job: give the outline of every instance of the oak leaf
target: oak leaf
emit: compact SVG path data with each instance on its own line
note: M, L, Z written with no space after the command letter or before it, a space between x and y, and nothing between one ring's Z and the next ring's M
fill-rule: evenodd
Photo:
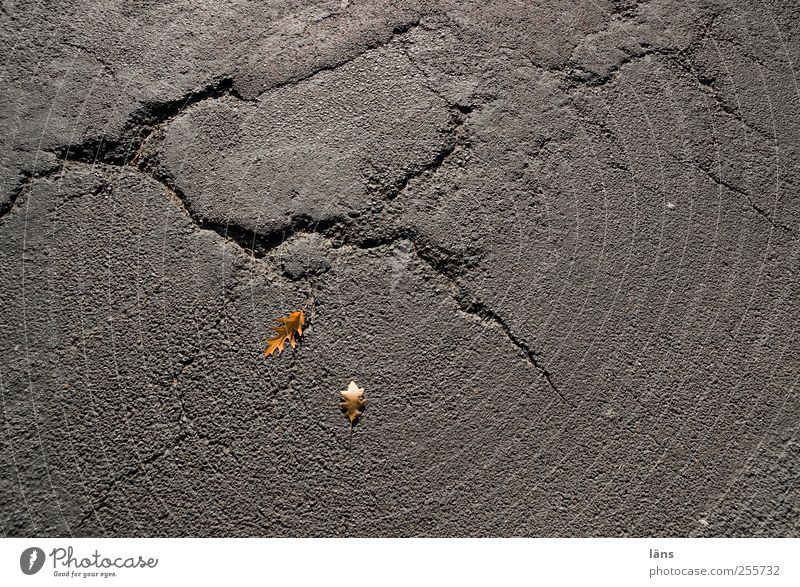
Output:
M296 336L301 336L305 320L303 310L292 312L286 317L276 319L282 325L273 327L276 334L273 338L269 339L267 347L264 352L265 357L268 357L277 350L280 355L287 339L293 349L296 347Z
M342 410L350 422L350 429L352 430L353 424L362 414L368 400L363 399L364 393L364 389L359 387L354 381L350 381L346 390L340 392L343 401L340 404Z

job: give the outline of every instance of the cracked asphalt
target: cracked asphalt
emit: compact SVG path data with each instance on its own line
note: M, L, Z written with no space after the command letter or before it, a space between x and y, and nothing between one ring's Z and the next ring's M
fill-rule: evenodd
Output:
M0 522L4 536L800 536L800 401L798 397L800 94L800 6L786 1L469 1L105 2L91 0L0 3L0 396L2 400ZM266 359L261 355L276 318L306 307L307 328L297 349ZM338 397L352 379L366 389L367 410L351 434Z

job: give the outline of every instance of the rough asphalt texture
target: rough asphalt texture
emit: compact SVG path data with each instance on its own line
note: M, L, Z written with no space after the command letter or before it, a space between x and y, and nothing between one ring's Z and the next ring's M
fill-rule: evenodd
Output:
M6 536L800 536L799 262L800 204L800 8L796 2L628 0L270 2L22 2L0 3L0 394L2 401L0 523ZM261 353L275 319L305 306L309 324L298 349L265 360ZM352 433L337 404L351 378L367 390L368 408Z

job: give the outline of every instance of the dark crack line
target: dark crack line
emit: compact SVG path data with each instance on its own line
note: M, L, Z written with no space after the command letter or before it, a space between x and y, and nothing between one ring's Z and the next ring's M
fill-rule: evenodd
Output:
M63 161L75 161L90 164L104 163L116 166L137 164L142 147L154 133L183 113L190 106L211 99L217 99L227 95L244 100L233 91L233 79L228 77L213 81L202 88L176 99L163 102L146 102L131 115L117 138L104 137L89 140L77 145L70 145L53 150L57 157Z
M412 54L408 42L400 43L400 48L405 55L411 65L425 80L424 84L426 88L444 102L451 109L458 107L458 105L443 95L439 88L431 82L431 78L427 71L420 65Z
M296 235L307 232L315 232L328 237L336 237L342 219L315 220L308 215L297 215L292 217L289 226L271 231L257 231L229 222L223 222L204 218L191 209L185 194L172 179L164 175L138 168L141 172L161 184L173 201L190 221L199 229L212 232L235 245L250 257L260 260L283 243Z
M134 479L140 474L145 472L145 467L153 463L166 454L164 450L153 453L126 470L116 475L102 485L95 488L90 497L91 503L88 511L84 513L80 520L76 523L75 528L79 528L85 525L92 517L96 517L98 511L106 506L116 486L121 483ZM182 439L176 439L173 450Z
M379 39L369 44L361 50L350 56L328 64L317 67L305 73L294 76L274 84L258 94L257 99L269 92L287 86L295 85L325 72L334 70L354 61L369 52L387 45L399 37L407 33L420 25L421 16L418 16L414 19L401 25L396 26L391 32L387 39Z
M211 83L201 90L179 99L160 104L148 104L131 116L121 139L102 139L59 149L54 152L62 161L93 165L104 164L120 169L129 169L143 173L163 186L172 200L197 227L214 232L225 239L236 244L251 257L262 258L294 235L304 232L316 232L330 238L341 240L344 218L335 218L316 220L307 215L295 215L287 227L269 231L254 230L236 224L205 218L193 210L186 195L171 175L160 165L155 156L148 156L145 152L147 144L160 130L182 114L188 106L210 99L217 99L232 92L232 79L227 78ZM467 106L455 106L453 111L445 145L428 164L407 173L393 186L385 191L385 199L392 199L405 190L412 179L435 172L457 148L461 141L460 132L472 108ZM11 207L18 194L16 193L11 203L5 207Z
M116 70L104 59L100 58L96 53L85 46L81 45L81 44L69 41L63 41L62 43L64 46L72 48L84 53L96 61L106 73L110 77L116 80L117 76Z
M723 98L719 89L715 86L712 78L703 77L690 68L681 67L694 78L703 93L711 98L720 110L728 115L747 129L755 133L773 145L776 141L776 137L761 129L746 120L740 110L728 104Z
M606 139L619 151L624 153L625 149L621 140L613 128L607 124L604 120L596 120L586 113L576 101L572 95L566 105L574 111L576 116L584 126L585 131L590 135L602 140ZM629 165L613 159L608 162L610 166L629 172L630 170ZM609 153L613 155L613 150Z
M756 213L762 217L774 228L783 230L789 233L792 237L796 239L797 235L794 230L790 227L777 221L754 201L748 192L732 184L698 162L692 160L682 159L671 153L667 152L667 154L679 163L688 165L700 171L704 174L716 184L727 189L732 192L745 198L750 206Z
M364 250L393 246L400 241L411 241L417 257L436 274L444 278L451 285L451 296L463 312L477 316L485 323L498 328L538 372L556 394L565 404L575 407L574 403L568 400L556 385L550 373L530 347L515 334L504 320L482 302L467 299L457 282L458 277L477 264L480 258L480 252L470 251L457 255L433 245L425 243L415 229L390 224L382 233L359 236L347 229L351 226L342 220L316 221L306 216L295 216L288 228L265 233L260 233L229 223L207 222L198 218L188 205L185 197L176 186L171 186L168 178L159 178L138 167L138 171L159 182L174 199L187 216L199 229L212 231L236 245L253 258L260 259L289 239L300 234L313 232L330 239L333 248L338 249L349 246ZM424 170L437 169L456 146L440 151L434 161L439 163L426 165ZM186 412L183 398L179 397L181 417L181 423ZM425 170L411 176L421 176Z
M621 48L622 51L626 53L626 56L611 66L605 74L600 75L582 68L574 63L571 68L572 72L567 77L568 81L575 85L584 85L590 87L601 87L611 82L628 65L634 62L653 56L663 56L675 61L677 55L681 55L681 51L677 49L659 48L643 45L642 51L637 53Z
M429 163L418 169L408 172L395 184L387 195L387 199L393 199L405 191L411 181L416 178L428 174L434 174L448 159L456 150L461 143L461 131L465 124L469 115L472 111L472 107L466 106L456 105L451 116L451 122L447 131L448 138L444 146Z
M619 20L631 19L636 13L640 7L648 3L648 0L613 0L613 15L619 16Z
M500 330L517 349L530 365L534 367L552 390L567 406L576 407L560 390L549 371L541 362L541 353L535 351L526 343L516 335L506 321L496 312L487 307L485 303L467 295L458 282L459 278L469 269L477 264L479 257L477 253L472 255L462 254L458 259L451 253L430 245L421 244L419 235L412 229L398 229L396 233L380 239L347 244L357 246L362 249L395 245L400 242L407 241L411 243L416 257L434 273L448 282L450 295L461 311L467 314L475 316L486 326Z
M552 390L564 403L572 407L576 407L575 403L567 399L555 383L549 371L541 362L541 353L534 351L525 342L515 335L508 323L498 314L486 306L484 302L467 296L459 286L455 284L456 291L452 296L463 312L477 316L482 321L502 331L506 337L518 350L528 363L534 367Z
M0 226L5 217L12 212L15 207L19 204L19 199L26 191L30 189L32 183L37 180L49 177L61 171L61 166L55 166L40 172L21 171L22 178L17 184L15 188L10 192L9 197L5 202L0 203Z
M746 120L738 109L728 104L723 98L720 91L714 84L715 79L704 75L699 72L692 60L693 46L685 49L661 48L643 44L641 53L620 48L626 53L625 57L610 67L603 76L584 69L576 64L572 64L571 73L567 75L564 89L569 90L581 86L596 88L604 86L613 81L627 65L650 56L663 57L666 63L670 63L689 76L697 83L703 93L713 100L719 109L750 130L772 142L776 139ZM708 26L712 26L716 15Z
M65 164L72 163L91 166L102 171L104 166L137 172L160 184L167 195L197 229L209 231L236 245L251 258L261 259L289 239L303 233L316 233L330 240L333 248L351 247L370 249L393 245L402 240L411 242L418 258L450 284L452 297L463 312L474 315L490 326L498 327L562 400L570 404L555 384L551 375L527 344L517 337L505 321L481 302L468 301L458 283L458 277L477 264L481 253L473 251L457 254L425 242L412 227L398 226L393 219L386 221L384 204L365 218L335 218L316 220L306 215L294 215L288 227L262 232L228 222L206 219L193 210L186 195L174 179L160 164L156 155L148 155L144 152L147 142L191 105L232 93L232 79L226 78L211 83L201 90L179 99L157 104L148 104L131 116L121 138L87 143L58 149L56 153L62 160L62 165L50 173L62 171ZM405 191L414 178L433 175L464 142L462 131L472 110L471 106L454 105L452 109L451 122L446 132L449 139L428 163L407 173L400 181L384 192L386 203ZM183 424L187 414L184 398L178 393L180 430L176 443L187 434ZM359 236L358 229L365 221L373 230ZM395 33L394 37L419 24L418 20ZM31 176L19 191L33 180Z
M16 205L18 200L21 195L30 185L36 178L33 173L24 173L23 178L19 183L15 189L11 192L7 201L0 204L0 221L13 210Z

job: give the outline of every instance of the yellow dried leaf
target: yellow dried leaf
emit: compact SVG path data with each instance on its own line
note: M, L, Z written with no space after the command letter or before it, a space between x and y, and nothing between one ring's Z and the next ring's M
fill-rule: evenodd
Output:
M340 392L343 401L340 404L342 410L350 422L351 431L355 421L361 416L368 400L363 399L364 393L364 389L359 387L354 381L351 381L346 390Z
M303 311L292 312L286 317L276 319L281 325L272 328L276 332L275 336L268 341L268 345L264 352L265 357L268 357L277 350L281 354L285 341L289 341L292 348L296 348L296 340L295 336L301 336L305 319Z

